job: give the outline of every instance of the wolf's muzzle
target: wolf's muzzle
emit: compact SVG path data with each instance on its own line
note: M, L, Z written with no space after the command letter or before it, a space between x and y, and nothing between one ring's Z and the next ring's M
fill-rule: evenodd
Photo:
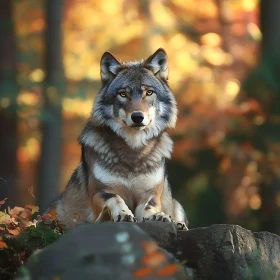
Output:
M144 119L144 114L141 112L133 112L131 115L131 117L132 121L136 124L141 124Z

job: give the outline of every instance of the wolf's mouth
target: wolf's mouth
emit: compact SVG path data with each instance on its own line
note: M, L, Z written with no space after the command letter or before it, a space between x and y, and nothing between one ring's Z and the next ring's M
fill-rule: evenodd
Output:
M138 125L133 125L130 127L143 127L147 125L142 124L136 124Z
M129 125L123 120L123 122L126 126L137 130L148 126L149 126L151 122L150 120L149 124L146 125L142 123L141 124L137 124Z

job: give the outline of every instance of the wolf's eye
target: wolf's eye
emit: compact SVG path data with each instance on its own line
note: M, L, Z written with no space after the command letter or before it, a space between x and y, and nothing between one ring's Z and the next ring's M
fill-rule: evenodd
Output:
M153 90L147 90L146 93L147 96L151 96L154 92Z
M119 95L124 98L127 97L126 93L124 92L120 92Z

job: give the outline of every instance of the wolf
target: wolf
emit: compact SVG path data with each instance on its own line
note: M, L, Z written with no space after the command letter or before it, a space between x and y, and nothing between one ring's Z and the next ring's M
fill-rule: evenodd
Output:
M183 230L187 230L187 219L183 208L179 202L172 197L171 190L167 179L166 160L170 158L173 147L173 143L165 130L175 127L177 116L177 105L173 94L167 82L168 78L168 64L167 55L164 49L159 49L146 60L131 62L120 61L108 52L104 53L100 62L102 87L95 100L90 117L79 138L79 143L81 147L81 161L71 177L64 192L55 200L47 211L56 210L58 219L67 227L73 227L79 222L95 222L108 221L121 222L154 221L173 222L177 228Z

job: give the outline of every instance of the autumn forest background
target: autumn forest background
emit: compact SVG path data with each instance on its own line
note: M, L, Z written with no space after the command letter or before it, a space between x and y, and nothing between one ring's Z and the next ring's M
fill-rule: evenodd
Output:
M0 202L7 197L6 206L36 204L43 208L63 190L70 176L80 159L80 148L76 140L89 116L93 101L100 87L99 61L103 53L108 50L123 60L133 60L147 57L161 46L168 52L170 72L169 82L178 102L179 114L176 130L169 131L175 143L172 160L168 162L169 176L174 195L185 206L190 222L190 227L205 226L215 223L234 223L255 231L266 230L280 234L280 0L152 0L103 0L0 0Z

